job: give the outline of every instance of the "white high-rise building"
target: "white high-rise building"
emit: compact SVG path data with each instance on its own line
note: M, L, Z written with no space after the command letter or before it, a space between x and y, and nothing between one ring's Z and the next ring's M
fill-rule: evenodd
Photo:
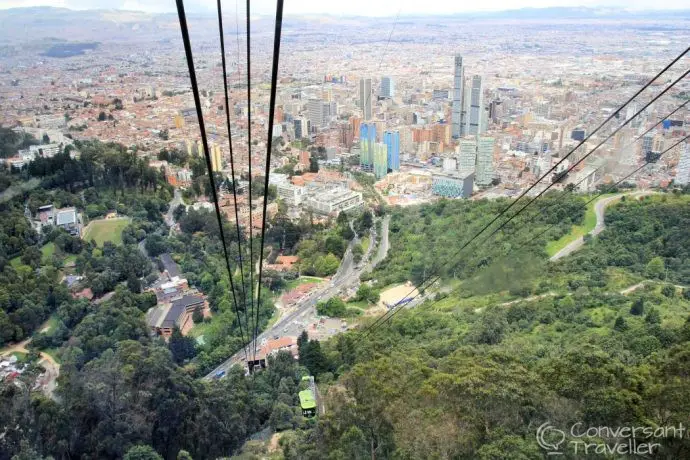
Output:
M474 75L471 79L470 84L466 85L465 96L466 100L464 101L465 107L464 113L465 117L464 122L464 135L475 135L482 134L486 128L482 126L483 122L483 88L481 76Z
M371 78L361 78L359 84L359 96L360 108L362 111L363 120L366 121L371 120L372 116L372 82Z
M480 137L477 138L477 152L476 173L475 180L477 185L484 186L490 185L494 177L493 162L493 155L495 139L492 137Z
M312 98L307 101L307 116L312 128L314 127L321 128L324 124L324 111L323 109L324 105L322 99Z
M466 138L459 141L458 152L458 170L462 173L467 173L474 172L477 158L477 143L474 137Z
M677 165L676 172L676 176L674 182L679 185L686 185L690 184L690 145L686 141L682 146L680 157Z
M463 102L464 92L464 72L462 58L459 54L454 56L454 81L452 107L451 122L451 134L453 138L458 139L464 135L464 123L463 110L464 106Z

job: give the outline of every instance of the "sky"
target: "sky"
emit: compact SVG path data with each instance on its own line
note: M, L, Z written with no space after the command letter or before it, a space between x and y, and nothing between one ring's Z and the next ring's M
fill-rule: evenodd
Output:
M285 0L284 15L325 14L371 16L395 16L400 9L400 15L449 14L484 11L495 11L524 8L538 8L562 6L611 7L638 10L680 9L688 8L688 0L667 0L660 2L653 0L493 0L482 2L467 2L460 0L436 0L429 2L414 0L346 0L342 1L326 0ZM89 9L116 9L151 12L175 12L175 0L0 0L0 9L35 6L46 6L63 7L80 10ZM214 11L216 0L185 0L185 9L191 12ZM251 0L252 13L262 15L275 13L275 0ZM234 9L234 1L226 0L222 3L225 9ZM243 11L244 1L239 0Z

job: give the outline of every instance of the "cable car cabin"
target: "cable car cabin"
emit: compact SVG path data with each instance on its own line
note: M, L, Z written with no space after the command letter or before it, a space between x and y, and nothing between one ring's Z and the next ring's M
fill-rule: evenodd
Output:
M299 392L299 398L303 416L306 417L312 417L316 415L316 402L313 391L311 389L307 389Z

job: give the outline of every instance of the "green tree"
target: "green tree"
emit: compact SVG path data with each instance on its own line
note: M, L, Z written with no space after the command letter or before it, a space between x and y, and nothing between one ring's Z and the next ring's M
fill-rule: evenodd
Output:
M616 331L623 332L627 330L628 326L625 320L622 316L618 316L620 317L617 317L614 324L614 328Z
M269 424L274 431L281 431L291 429L293 428L294 411L286 403L278 402L273 407L269 420Z
M631 307L630 312L632 315L638 316L642 316L644 313L644 300L641 298L637 298L633 303Z
M193 460L193 457L185 450L180 450L177 455L176 459L179 460Z
M651 308L647 313L645 317L645 322L649 324L659 324L661 323L661 319L659 311L655 308Z
M193 322L196 324L200 324L204 319L203 313L201 307L197 307L193 312L192 317Z
M664 277L665 269L664 259L658 256L651 259L648 263L645 270L646 274L649 278L656 279L661 279Z
M129 449L124 456L124 460L164 460L152 447L144 445L138 445Z
M177 363L181 363L188 359L193 358L196 354L195 342L193 338L183 336L179 328L175 327L169 339L168 346L173 356L174 361Z
M676 291L676 289L674 285L670 284L667 284L662 287L661 292L665 297L671 298L675 297Z
M318 157L314 154L312 153L310 157L309 166L309 172L314 173L318 173L319 171Z

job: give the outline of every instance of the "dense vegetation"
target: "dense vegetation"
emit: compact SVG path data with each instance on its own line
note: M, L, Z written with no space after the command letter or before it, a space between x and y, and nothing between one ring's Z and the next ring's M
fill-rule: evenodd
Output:
M299 363L285 352L270 358L268 369L249 376L234 368L221 379L198 379L241 347L240 327L233 308L237 303L243 323L247 297L232 297L213 212L174 209L181 231L170 235L162 217L172 194L159 171L148 169L139 157L118 145L80 144L81 158L58 155L52 164L33 165L21 172L0 172L8 184L39 176L40 185L0 204L0 342L15 341L29 336L52 314L54 325L48 334L34 334L33 349L57 348L62 366L54 399L30 389L32 369L14 383L0 382L0 460L15 458L152 459L220 458L240 453L240 458L267 457L264 448L246 439L258 432L283 431L280 455L287 459L442 458L518 459L544 456L534 437L537 426L546 421L564 430L577 421L593 426L672 425L688 420L690 304L688 285L690 208L687 195L657 197L622 204L607 211L608 229L571 257L554 264L546 262L545 241L559 237L582 219L582 197L546 197L540 208L498 234L496 242L468 250L458 264L450 255L507 202L445 201L392 213L390 255L355 295L359 302L376 302L380 287L411 279L416 283L438 269L445 284L423 305L397 315L390 325L369 335L351 331L323 343L303 335L298 339ZM215 317L203 325L203 343L175 332L168 343L149 336L143 313L155 303L154 295L140 291L156 277L155 264L143 254L140 243L153 256L170 252L191 285L206 293ZM308 216L293 224L280 211L270 226L267 243L273 254L299 254L302 272L315 270L331 254L338 262L353 236L349 221L360 236L374 224L371 213L341 217L331 226L314 223ZM97 246L52 228L37 235L24 218L25 205L32 211L49 201L58 206L76 206L90 219L114 209L133 218L119 244ZM307 373L317 376L328 412L317 419L303 419L296 396ZM90 287L99 301L74 299L60 279L67 268L83 277L78 288ZM259 314L261 329L273 314L272 293L281 283L267 281ZM687 440L660 440L665 458L690 457ZM332 299L317 306L323 312L348 315L347 304ZM234 228L225 222L231 261L239 260ZM510 253L511 249L555 223L544 236ZM247 292L247 278L237 269L232 280Z
M322 345L312 370L325 385L338 377L337 385L329 386L326 402L329 411L313 429L296 431L280 439L285 459L350 458L447 458L514 459L541 458L544 454L535 439L536 428L546 421L566 431L577 421L587 426L677 426L690 416L687 395L690 390L688 350L690 339L690 291L660 282L665 276L664 265L680 268L667 278L683 282L690 242L688 196L655 198L621 205L610 211L609 229L573 257L547 267L530 283L542 296L513 303L500 303L510 296L495 263L460 282L458 291L396 316L390 327L381 328L371 335L346 334ZM690 445L686 439L653 439L661 444L661 458L684 458L690 455ZM417 227L452 218L444 213L433 216L433 205L406 219L408 226ZM484 276L487 282L478 295L464 289ZM619 291L649 276L651 282L623 295ZM405 242L409 235L398 230L392 247ZM431 223L423 222L431 214Z

